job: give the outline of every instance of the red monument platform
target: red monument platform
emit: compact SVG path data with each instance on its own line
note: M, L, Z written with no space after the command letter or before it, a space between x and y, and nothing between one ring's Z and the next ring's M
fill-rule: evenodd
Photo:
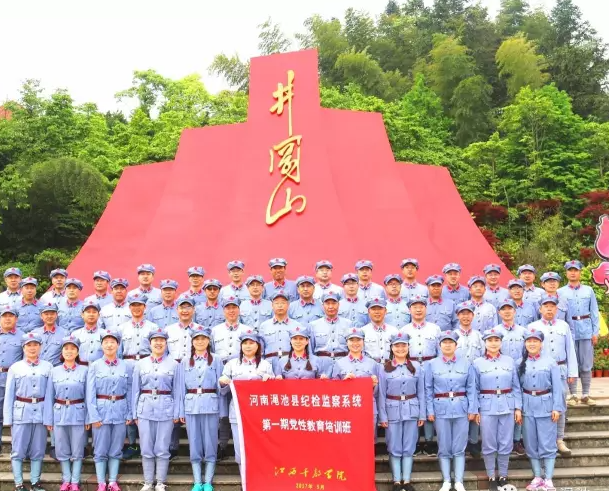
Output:
M398 272L403 257L419 258L422 277L439 272L446 262L460 262L466 277L480 273L484 264L501 262L478 229L462 201L446 168L395 162L380 114L320 108L317 51L309 50L252 59L247 123L184 130L175 161L127 167L100 221L69 268L70 276L88 280L97 268L136 282L136 265L147 261L157 267L157 278L175 278L186 288L186 269L197 264L207 269L207 276L226 280L226 262L236 258L246 262L246 274L268 274L268 258L279 256L288 259L288 277L312 273L315 261L329 258L335 265L335 277L352 270L357 259L370 259L375 263L374 277L377 282L387 273Z

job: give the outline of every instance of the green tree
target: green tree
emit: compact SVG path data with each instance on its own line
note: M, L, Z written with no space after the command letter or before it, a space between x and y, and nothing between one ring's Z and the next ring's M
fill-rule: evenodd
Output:
M496 56L500 76L507 79L508 92L513 98L522 87L529 86L533 88L538 88L548 81L549 77L543 70L548 66L543 56L536 53L535 46L532 42L528 41L521 33L505 40L498 49Z
M529 3L525 0L501 0L500 9L497 18L497 27L500 34L505 38L513 36L522 31L527 15L529 12Z
M433 40L433 48L430 53L430 61L426 68L426 72L431 87L440 97L445 107L449 107L451 101L455 90L461 81L474 74L474 62L471 56L467 52L467 48L460 43L456 38L439 34L435 34Z
M18 244L20 254L33 254L47 248L49 244L60 249L72 250L82 245L105 208L109 195L109 183L95 167L71 158L60 158L33 165L24 179L23 183L27 194L27 207L18 208L10 206L9 212L5 212L0 243L3 250L9 243Z
M451 102L452 112L455 122L456 132L455 136L457 143L461 146L466 146L473 142L481 140L488 137L492 130L493 124L491 113L492 101L492 86L486 82L480 74L479 75L462 80L455 90Z
M287 52L291 47L292 42L281 30L278 24L272 22L272 21L269 17L267 20L258 26L260 31L258 36L259 40L258 48L261 55L270 55L270 54Z

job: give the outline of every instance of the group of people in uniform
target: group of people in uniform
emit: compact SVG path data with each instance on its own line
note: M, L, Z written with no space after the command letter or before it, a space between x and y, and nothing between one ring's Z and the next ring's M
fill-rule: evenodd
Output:
M16 491L24 491L23 460L31 460L31 491L41 491L42 460L47 450L47 432L51 432L51 455L62 464L62 491L79 491L82 462L91 437L99 491L117 491L120 461L142 454L143 491L165 491L170 460L178 454L180 425L186 425L195 491L211 491L216 462L226 457L227 444L232 433L237 464L241 463L238 421L230 394L231 380L370 378L374 391L374 428L384 427L395 491L413 491L411 476L415 454L437 455L443 479L442 491L464 491L465 454L483 458L491 491L507 484L510 453L529 456L534 477L526 490L551 491L556 454L571 454L563 439L567 406L596 404L589 394L593 349L599 334L599 311L592 288L580 283L582 264L576 260L565 263L566 285L557 272L543 272L536 287L537 270L524 264L505 289L500 285L501 266L492 263L462 285L460 264L450 263L422 283L418 281L419 262L413 257L401 261L401 273L386 275L382 285L372 281L373 262L362 260L336 284L332 282L333 265L328 261L316 262L313 275L286 280L286 259L270 259L270 282L259 275L245 276L245 264L238 260L227 263L229 283L207 278L199 265L187 269L189 288L180 293L177 280L164 279L154 287L155 266L144 263L137 268L139 286L129 291L129 281L100 270L93 273L94 295L81 299L83 283L61 268L51 271L52 288L36 300L37 279L23 276L17 267L4 271L6 290L0 293L0 396L3 402L3 425L11 427L11 459ZM577 379L582 383L582 397L577 397Z

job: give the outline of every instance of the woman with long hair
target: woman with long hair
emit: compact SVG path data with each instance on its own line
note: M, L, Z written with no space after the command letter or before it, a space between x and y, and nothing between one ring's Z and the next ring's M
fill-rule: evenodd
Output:
M519 379L515 362L510 356L500 354L504 330L499 327L484 331L483 338L486 347L484 356L475 360L473 364L476 377L476 388L478 396L479 412L476 418L476 423L480 425L482 436L482 453L489 481L489 491L495 491L506 486L509 460L513 447L513 440L514 424L522 424L522 399ZM496 474L496 466L500 472L497 478Z
M546 491L555 489L552 481L557 450L557 433L560 414L566 410L563 385L560 369L556 361L549 355L542 354L544 336L543 332L533 328L528 331L525 337L525 346L522 359L518 368L518 372L523 394L523 435L526 452L531 462L534 478L526 489L530 491L542 490ZM542 476L542 460L545 471L545 480Z
M419 437L419 427L423 426L426 417L423 368L419 363L411 361L409 350L410 336L401 330L390 338L391 351L388 360L383 366L379 374L379 394L378 398L379 416L379 425L387 429L385 433L391 470L393 475L393 491L415 491L410 481L413 464L413 457Z
M332 378L339 380L348 380L358 378L370 378L373 388L373 424L375 443L376 441L376 435L378 411L377 405L378 387L378 377L380 368L380 364L371 358L365 355L365 335L362 328L350 328L344 334L347 344L348 354L336 362L332 370Z
M182 360L182 369L184 376L184 403L181 408L180 417L182 423L186 423L186 427L189 443L190 459L193 473L194 483L192 491L212 491L212 484L217 458L220 401L219 392L219 380L222 374L223 364L220 358L215 356L211 350L211 328L199 326L191 332L192 346L190 357ZM205 470L203 479L202 465L205 461Z
M86 415L85 395L88 367L78 364L80 341L72 334L62 339L60 359L61 364L53 368L46 390L43 422L49 431L54 431L56 456L61 465L62 481L60 491L79 491L81 472L88 429L91 425L85 425Z
M439 339L442 355L430 361L425 370L425 386L427 413L427 419L435 424L438 441L438 456L444 483L439 491L448 491L452 488L456 491L464 491L465 453L468 438L469 422L474 421L478 412L478 404L476 393L474 369L465 356L456 356L457 342L457 334L453 332L444 332ZM454 466L454 486L451 486L451 460Z
M329 377L323 371L322 363L319 358L310 353L310 339L311 335L308 327L300 325L298 325L290 330L290 343L291 347L289 353L281 358L278 364L278 368L276 374L276 379L312 379L319 378L326 379Z
M258 334L252 330L247 330L241 334L239 338L241 347L239 356L228 361L223 370L223 373L219 380L222 393L228 393L230 384L232 380L261 380L265 381L274 378L273 369L269 361L262 359L263 350L262 345L262 341ZM241 445L234 403L231 399L229 410L229 420L231 424L232 435L235 453L235 460L239 467L241 474Z

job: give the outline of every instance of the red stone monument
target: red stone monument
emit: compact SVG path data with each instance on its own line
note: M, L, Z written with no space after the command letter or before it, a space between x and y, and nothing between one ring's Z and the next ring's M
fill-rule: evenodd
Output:
M69 268L70 275L88 281L94 270L103 269L136 282L136 266L144 261L156 265L158 278L175 278L186 290L186 269L197 264L207 269L207 276L226 280L226 262L236 258L246 262L246 274L268 274L268 258L279 256L288 259L288 277L312 273L315 261L329 258L335 265L335 277L352 270L360 258L374 261L374 279L379 282L386 273L397 272L403 257L419 258L422 277L439 272L446 262L460 262L465 277L480 273L484 264L501 262L478 229L462 201L446 168L395 162L380 114L322 108L320 104L317 51L309 50L252 59L248 119L245 123L184 130L175 161L127 167L100 221Z

